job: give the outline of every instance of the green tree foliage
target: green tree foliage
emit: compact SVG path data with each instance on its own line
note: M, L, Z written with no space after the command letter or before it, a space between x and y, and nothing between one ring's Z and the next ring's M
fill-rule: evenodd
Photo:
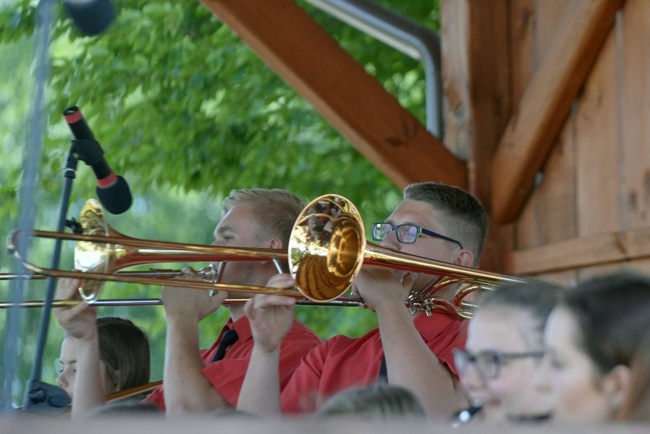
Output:
M107 32L95 37L82 37L65 14L60 2L55 1L47 90L47 126L36 186L37 227L52 230L63 180L62 173L71 135L61 116L65 107L79 105L115 170L127 178L136 199L133 208L122 216L111 216L109 223L123 234L139 238L206 244L219 217L219 200L233 188L258 187L284 187L306 200L332 192L346 196L359 208L366 223L383 219L400 200L400 191L201 3L194 0L114 0L118 16ZM0 92L0 219L4 236L19 217L26 141L25 132L33 111L34 35L40 5L34 0L14 0L0 6L0 46L2 50ZM425 114L424 71L419 63L301 1L300 5L421 121ZM359 335L377 324L373 313L357 308L299 307L297 316L325 338L336 333ZM123 307L101 310L99 315L120 315L132 318L151 336L154 355L153 380L162 376L165 324L162 308ZM41 312L32 310L22 318L21 350L16 395L20 400L35 349L34 333L23 333L37 328ZM381 0L383 4L434 29L438 28L438 5L430 0ZM95 195L91 170L79 165L70 213L73 217L85 199ZM158 298L159 289L109 283L104 290L112 298ZM203 345L210 344L228 312L220 312L202 322ZM56 360L62 332L53 321L45 360ZM43 282L32 282L25 298L42 298ZM52 383L56 375L52 364L45 364L43 379ZM7 255L1 256L0 271L7 272L13 267ZM48 259L48 248L36 246L34 256ZM9 293L9 285L0 281L0 297ZM0 346L5 347L6 328L0 337Z
M49 133L42 166L50 173L57 173L63 163L61 152L69 136L60 113L67 107L77 104L85 114L96 136L110 155L116 170L130 175L135 193L143 194L153 185L174 185L189 191L199 191L216 194L247 185L287 188L303 197L335 192L346 195L368 215L383 214L394 205L399 193L395 186L322 119L317 112L288 86L202 4L195 1L160 1L124 0L115 2L119 16L108 32L96 37L80 37L58 3L51 54ZM336 38L406 106L422 119L424 111L422 72L418 63L327 16L322 12L309 10ZM23 0L0 15L3 41L7 42L32 35L36 12L32 1ZM394 3L408 3L412 16L422 16L432 6L430 1ZM56 186L43 178L40 183L44 191L53 192ZM2 211L15 217L17 210L4 206ZM92 183L85 183L87 196L91 194ZM18 177L5 188L17 187Z

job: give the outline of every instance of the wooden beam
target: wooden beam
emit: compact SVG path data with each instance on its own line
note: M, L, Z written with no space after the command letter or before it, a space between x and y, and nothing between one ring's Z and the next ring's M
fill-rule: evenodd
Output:
M304 11L291 0L202 0L205 4L291 86L308 101L345 137L365 156L401 188L411 182L433 180L466 188L467 176L465 164L460 161L390 94L353 58Z
M475 1L471 0L442 0L440 6L443 79L445 96L445 145L456 154L467 160L468 174L468 190L479 199L489 213L492 200L489 168L495 151L512 113L509 81L511 68L508 49L510 21L509 6L510 0ZM490 221L490 227L480 260L480 268L498 272L503 270L502 253L512 245L511 228L497 225Z
M531 275L624 261L627 261L650 257L650 228L643 228L626 231L583 237L546 245L536 248L505 252L505 273L511 275Z
M533 188L535 176L544 163L552 144L569 112L571 104L585 81L612 26L616 12L621 6L621 0L572 0L567 7L549 48L540 66L535 73L523 97L518 110L514 113L500 142L491 166L493 200L492 205L493 216L498 222L509 223L516 219Z

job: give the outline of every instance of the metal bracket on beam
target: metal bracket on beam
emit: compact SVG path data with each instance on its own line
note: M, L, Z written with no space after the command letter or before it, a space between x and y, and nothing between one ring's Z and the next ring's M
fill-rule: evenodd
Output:
M425 70L426 86L426 120L427 130L441 141L443 140L442 101L441 57L441 48L439 35L434 31L413 20L407 18L395 12L368 0L307 0L308 3L390 46L414 59L422 62Z

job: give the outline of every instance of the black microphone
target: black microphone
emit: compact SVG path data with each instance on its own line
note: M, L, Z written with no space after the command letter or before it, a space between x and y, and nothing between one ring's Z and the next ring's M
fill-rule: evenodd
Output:
M78 107L74 106L65 110L63 114L76 140L73 141L75 151L80 159L92 168L97 178L98 185L96 191L98 198L107 211L113 214L120 214L129 209L132 203L132 196L128 185L124 178L116 175L110 168L103 156L104 151L94 137Z
M84 36L97 35L105 31L114 20L116 16L115 10L110 0L63 0L64 6L68 14L79 30Z

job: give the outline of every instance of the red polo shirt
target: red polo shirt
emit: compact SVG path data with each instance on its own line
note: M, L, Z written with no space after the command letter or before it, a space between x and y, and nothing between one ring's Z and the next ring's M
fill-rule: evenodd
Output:
M248 318L244 316L235 322L229 319L223 328L216 342L208 349L201 352L201 356L206 364L202 371L205 376L224 399L234 407L236 406L241 386L245 376L253 347L253 339ZM319 337L312 331L300 322L294 320L293 327L283 341L281 349L280 362L280 383L282 388L287 383L291 375L300 362L301 358L321 342ZM211 362L224 333L230 329L236 330L239 338L226 352L224 359L215 362ZM164 385L153 391L144 401L153 403L164 410Z
M315 412L324 401L337 392L353 387L361 387L373 384L377 381L383 357L383 351L379 329L375 329L360 338L351 338L344 336L336 336L327 340L309 352L294 372L281 394L282 409L284 413L296 413ZM443 364L456 374L452 353L453 348L464 348L467 335L467 321L460 321L445 313L434 312L430 318L423 314L414 319L414 324L427 345Z

